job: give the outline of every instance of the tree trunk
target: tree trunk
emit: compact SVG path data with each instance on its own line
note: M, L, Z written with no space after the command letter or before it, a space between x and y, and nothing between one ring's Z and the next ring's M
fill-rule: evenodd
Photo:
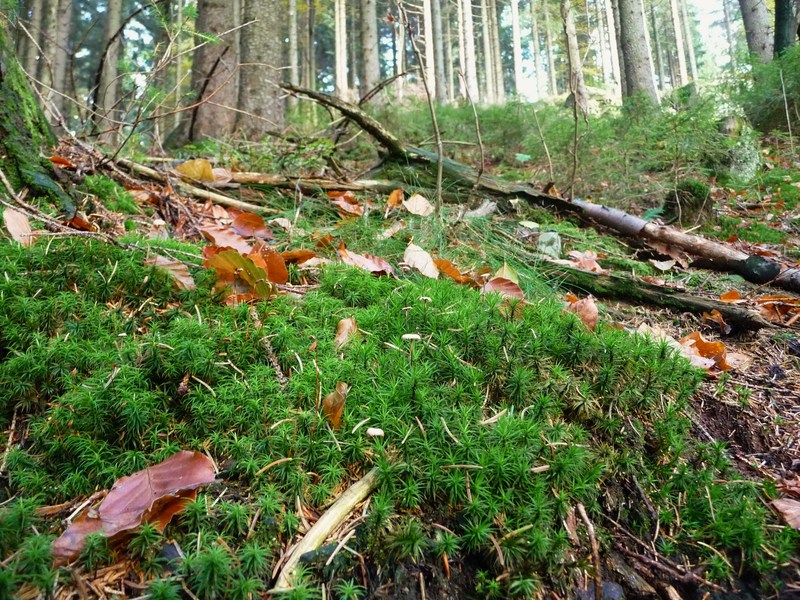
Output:
M625 74L625 91L626 97L642 96L653 104L658 104L659 100L653 76L653 70L646 30L642 0L618 0L620 16L619 22L622 54L624 58Z
M476 59L474 29L474 25L471 0L459 0L459 4L462 12L463 21L464 57L464 71L467 90L471 99L476 102L478 101L478 91Z
M377 5L376 0L361 0L361 32L362 54L362 73L360 90L362 97L379 84L381 76L380 69L377 15Z
M304 88L315 90L317 86L316 84L317 80L315 42L316 16L315 6L313 2L307 3L306 24L303 68L304 78Z
M731 13L728 0L722 0L723 10L723 23L727 41L730 60L729 67L734 74L736 70L735 44L732 29Z
M772 40L770 36L770 23L765 0L738 0L743 19L748 48L751 55L760 62L767 63L772 59Z
M542 67L540 37L539 25L537 15L537 4L536 0L530 0L531 41L530 48L530 52L532 57L533 69L533 74L535 78L535 92L534 99L538 99L543 95L542 90L544 81Z
M30 189L33 196L44 196L57 201L64 209L70 200L51 178L51 166L49 162L40 158L40 152L49 150L56 144L56 140L40 107L35 100L27 79L16 58L8 30L8 21L0 18L0 167L15 190Z
M109 0L104 32L103 41L105 52L103 56L98 87L96 91L95 109L97 113L96 126L100 133L98 140L102 144L115 145L117 138L117 91L119 87L118 76L118 68L122 44L122 35L117 35L122 24L122 0Z
M674 33L678 63L679 77L679 83L681 87L686 85L689 79L686 60L686 52L682 28L682 22L680 12L680 8L678 0L671 0L671 10L672 22Z
M795 17L793 0L775 0L775 22L774 45L774 56L778 57L787 49L795 44L797 37L797 22Z
M514 94L519 97L523 81L522 50L520 20L518 0L511 0L512 32L512 49L514 68Z
M697 81L698 74L696 56L695 50L694 33L687 6L687 0L679 0L680 2L681 14L687 49L688 50L690 74L692 81Z
M41 40L41 30L42 14L45 8L44 0L31 0L30 13L30 19L28 22L28 31L31 38L26 37L26 52L24 56L24 67L26 72L35 77L37 68L37 61L39 54L39 43Z
M45 87L44 91L47 98L52 92L47 88L52 88L54 79L54 61L58 53L57 46L59 15L59 0L46 0L45 7L42 16L40 43L41 51L41 59L38 64L36 78L43 83Z
M482 26L481 31L483 50L484 95L482 99L486 104L496 104L496 90L494 76L495 72L493 66L492 59L493 55L492 44L492 40L490 32L490 24L489 9L487 0L481 0L481 20Z
M548 9L546 1L543 3L544 9L544 24L545 28L548 77L549 85L549 91L551 95L557 95L558 93L557 74L554 60L553 43L549 9Z
M435 66L433 87L435 91L435 97L441 103L445 103L448 101L447 80L447 67L444 48L444 31L442 17L442 11L441 0L430 0L432 12L432 43L434 47L434 60Z
M619 0L609 0L615 26L614 33L617 61L619 69L618 71L619 77L619 86L621 97L627 97L628 94L627 89L625 59L622 48L622 42L620 22Z
M585 118L588 113L588 94L584 82L580 50L578 43L575 23L572 13L570 0L561 0L561 12L567 48L568 62L569 88L573 96L576 111L575 115Z
M619 54L618 37L613 0L603 0L605 4L605 16L612 72L613 74L613 89L615 94L618 98L622 96L622 72L619 60Z
M448 102L454 101L456 95L455 90L459 87L454 78L453 39L451 17L451 4L447 0L442 7L442 20L444 24L444 41L443 48L446 67L446 84L447 98ZM436 0L438 4L441 0Z
M655 4L651 1L650 6L651 29L653 32L655 69L658 79L658 89L663 91L665 89L666 73L663 61L663 54L661 40L661 35L655 9ZM671 83L674 85L674 81Z
M492 57L493 77L495 88L495 98L496 102L501 104L505 102L505 87L504 74L499 33L500 31L496 0L488 0L489 7L490 29L490 36L492 43Z
M335 38L334 59L335 67L334 71L335 87L335 94L339 97L345 100L349 100L348 90L347 67L348 54L347 49L347 36L346 5L345 0L334 0L334 20Z
M280 8L283 3L276 0L246 0L244 7L244 21L253 23L243 30L241 42L241 65L240 73L236 129L251 139L260 140L267 133L283 129L285 118L285 108L279 85L283 78L281 69L284 65L282 49L284 32L284 21Z
M72 0L60 0L56 41L56 51L53 61L53 93L48 97L55 111L66 119L68 117L67 110L70 107L66 104L67 76L72 57L71 41L70 37L72 22Z
M290 83L297 86L300 85L298 35L298 21L297 0L289 0L288 24L289 28L288 39L289 44L288 53L289 79ZM289 103L293 107L296 103L296 98L290 96Z

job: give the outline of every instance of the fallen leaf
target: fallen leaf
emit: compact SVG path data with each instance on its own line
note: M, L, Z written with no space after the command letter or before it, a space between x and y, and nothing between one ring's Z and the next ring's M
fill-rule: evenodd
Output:
M287 218L283 217L277 217L270 220L269 223L278 225L286 231L291 231L292 227L292 223Z
M588 250L583 252L576 251L572 251L568 254L571 259L571 262L579 269L600 274L608 274L610 271L601 267L597 261L597 259L603 257L591 250Z
M213 181L216 183L227 183L231 181L233 177L232 173L229 169L222 167L216 167L212 169Z
M370 437L384 437L385 434L383 429L371 427L366 430L366 434Z
M404 194L402 189L394 189L389 195L387 199L387 210L386 208L387 215L390 209L397 209L403 204Z
M203 227L199 229L200 233L208 240L217 246L222 247L228 247L233 249L244 255L248 254L253 250L252 246L245 238L226 227L216 226L210 227Z
M339 254L342 260L346 264L363 269L377 275L394 275L394 270L390 264L382 258L368 254L361 255L347 250L345 244L341 243L339 247Z
M34 239L31 235L32 231L28 217L23 213L12 208L5 208L3 212L3 216L6 228L12 238L23 246L28 248L32 244Z
M267 278L270 282L282 285L287 283L289 278L285 262L281 254L269 245L262 243L258 243L254 249L248 256L253 263L262 269L267 274Z
M211 163L205 159L192 159L177 166L175 170L186 178L207 182L213 182L215 179Z
M69 160L61 156L56 155L52 155L49 159L51 163L57 166L70 169L77 169L76 165Z
M273 237L272 231L266 225L262 217L256 214L247 212L242 212L235 217L231 224L231 229L236 233L244 237L255 237L264 239Z
M519 284L519 276L517 272L504 261L503 266L495 273L494 277L499 278L504 278Z
M340 427L345 401L349 390L349 384L342 382L337 382L335 390L324 397L322 404L323 411L328 421L335 430Z
M742 298L740 293L736 290L731 290L721 295L720 296L720 301L728 303L742 303L747 301Z
M354 204L346 199L344 198L338 198L334 200L333 199L332 204L336 206L344 213L351 214L357 216L363 215L364 211L364 207L359 204Z
M219 290L230 286L233 294L244 294L253 293L262 299L267 300L274 292L274 288L270 282L264 268L255 264L250 258L243 256L234 250L226 249L221 249L215 252L207 254L204 260L204 265L216 272L217 282L215 288Z
M317 232L312 233L311 239L316 242L316 247L321 248L325 248L334 249L334 239L331 233L321 234Z
M332 199L341 200L351 204L358 205L359 203L355 196L355 194L351 189L346 191L331 191L327 192L328 197Z
M63 223L67 226L80 231L84 231L91 232L96 231L96 228L87 220L82 217L76 215Z
M732 368L741 372L748 370L754 361L754 357L746 354L735 352L726 352L726 362Z
M481 289L481 293L495 292L507 298L524 300L524 293L518 284L505 278L495 277L486 282Z
M187 290L194 290L196 286L195 282L190 273L187 265L181 262L157 254L145 260L145 265L155 266L167 272L172 278L176 289Z
M671 271L676 264L675 260L660 261L653 259L648 261L657 269L663 272Z
M800 529L800 501L788 498L781 498L772 501L772 505L788 525L795 529Z
M406 222L403 220L399 220L394 223L388 228L382 231L375 236L379 240L385 240L391 238L392 236L406 227Z
M461 284L474 284L475 282L473 278L467 275L463 275L448 259L439 258L434 259L434 263L441 273L443 273L448 277Z
M404 262L411 267L416 269L425 276L434 279L438 279L439 272L430 254L417 245L410 243L404 253Z
M567 294L568 305L563 309L567 312L571 312L575 313L590 331L594 331L598 322L599 316L599 312L593 297L590 295L582 299L578 299L574 294Z
M691 258L687 253L680 249L660 242L648 242L648 245L658 252L675 260L684 269L688 268Z
M288 250L280 253L286 264L293 264L295 263L299 264L318 256L317 253L311 250L301 249L294 250Z
M731 331L731 326L726 323L722 314L717 309L713 309L710 314L704 311L702 316L704 320L711 321L717 324L724 335L729 335Z
M57 565L67 564L79 556L88 534L99 532L109 539L130 532L144 523L155 523L161 531L171 518L184 507L186 502L194 496L196 487L215 482L214 465L210 458L200 452L180 451L164 461L116 481L112 488L97 509L87 508L67 529L52 545L52 553Z
M726 371L732 368L726 363L726 347L724 343L705 340L699 332L694 332L679 340L679 342L684 350L684 355L688 357L693 364L708 369L713 366L720 371Z
M344 347L354 336L358 334L358 326L354 317L350 317L339 320L334 340L334 347L338 350Z
M429 216L435 212L434 206L423 196L419 194L414 194L407 200L402 200L402 204L409 213L420 216Z
M327 258L319 257L315 257L304 261L298 264L298 268L302 270L308 270L320 267L320 266L330 264L333 262Z

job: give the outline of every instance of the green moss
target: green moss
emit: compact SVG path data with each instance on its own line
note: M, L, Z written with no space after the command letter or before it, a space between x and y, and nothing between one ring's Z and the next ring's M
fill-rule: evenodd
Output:
M516 588L528 588L535 581L565 582L562 566L570 547L563 520L570 507L580 501L595 515L608 509L630 529L650 538L657 527L644 503L613 500L647 491L676 550L698 561L711 561L700 541L748 568L774 571L777 549L796 543L795 534L765 527L770 519L755 486L723 484L731 469L721 448L693 443L684 409L701 375L668 347L610 327L591 333L550 296L512 312L501 300L446 281L378 278L343 266L326 268L316 289L297 301L285 296L255 307L262 325L257 329L247 307L226 308L213 301L208 278L200 277L197 292L176 292L165 274L143 265L143 255L80 239L70 239L24 249L0 245L5 275L0 284L0 428L6 428L14 412L28 423L26 446L8 452L9 493L18 497L0 510L0 561L24 546L35 556L31 522L41 534L58 534L61 524L35 517L35 503L55 504L111 486L115 480L184 448L208 451L223 468L224 487L203 490L165 534L189 552L179 569L193 593L202 597L240 596L271 569L283 546L302 524L294 512L296 499L320 510L368 468L378 466L381 481L361 530L351 542L369 561L439 559L444 547L491 573L498 539ZM116 551L136 558L142 569L156 577L161 568L154 553L162 538L143 528ZM332 431L315 409L317 393L328 394L339 380L351 384L339 430ZM338 351L333 342L338 320L354 315L364 335ZM356 564L350 554L341 552L325 577L344 586ZM31 573L19 558L10 561L14 584L46 581L46 572ZM259 340L267 334L287 382L282 384ZM434 520L452 529L454 538L442 539L430 524ZM97 566L108 558L100 545L85 559ZM368 438L366 427L381 427L385 437ZM402 335L420 334L413 346ZM285 456L293 459L261 470ZM169 598L170 586L155 589Z
M121 186L111 179L103 175L88 175L85 179L84 184L88 192L100 199L109 210L126 214L138 214L141 212L136 202L130 194Z

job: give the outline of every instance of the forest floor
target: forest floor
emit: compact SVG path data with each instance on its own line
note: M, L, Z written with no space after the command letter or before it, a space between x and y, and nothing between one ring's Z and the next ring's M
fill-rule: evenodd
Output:
M294 545L344 490L375 464L381 471L380 493L360 506L328 537L324 560L307 557L289 598L594 597L593 581L604 581L602 597L776 597L800 591L800 561L796 531L800 499L800 296L730 274L692 267L692 258L668 248L658 250L523 203L506 213L471 214L486 198L468 194L432 215L430 188L343 193L320 182L343 180L340 166L305 172L307 182L269 172L246 181L236 160L141 161L160 181L124 162L105 162L85 147L65 142L52 159L64 187L75 190L76 208L68 220L29 207L29 226L52 219L65 230L42 232L32 247L7 249L4 325L29 330L0 335L0 382L7 387L1 502L11 507L34 496L35 530L49 542L111 483L178 449L200 450L213 459L220 483L202 493L160 538L135 533L91 553L86 546L72 548L79 561L47 578L26 563L35 546L26 520L6 508L0 527L0 555L18 597L33 598L54 590L56 597L255 597L266 593ZM749 187L710 186L714 214L699 225L702 234L790 266L800 259L800 182L798 165L775 158ZM606 298L569 281L568 269L616 274L744 309L767 322L752 328L728 324L723 316L632 301L618 290ZM80 362L55 346L71 337L84 344L117 344L118 350ZM500 470L505 460L546 479L527 483L511 472L506 485L481 473ZM28 386L13 387L27 358L50 365ZM633 205L610 201L627 184L597 184L596 200L633 211ZM74 293L80 318L45 317ZM244 382L266 379L251 411L234 369ZM154 396L140 417L128 415L137 394ZM244 418L264 421L265 441L247 428ZM169 551L191 556L187 567L174 567ZM530 408L536 432L516 428ZM205 339L216 366L200 366ZM429 407L425 398L453 399L446 409ZM658 198L637 197L638 208L658 208ZM472 327L483 350L471 349L465 332ZM12 226L5 216L13 237L25 240L25 224ZM185 396L210 407L171 406ZM374 274L362 277L336 265L343 262ZM337 399L339 377L355 391ZM165 348L182 358L150 360ZM82 331L96 320L109 335ZM457 347L446 366L435 355ZM252 328L269 333L258 343L250 339ZM465 382L474 367L477 397ZM290 461L304 453L305 466L292 470ZM15 288L32 295L8 302ZM169 322L196 319L201 329ZM154 380L139 384L128 368ZM274 394L274 414L261 405ZM311 435L307 446L295 446L298 436ZM125 384L114 400L102 394ZM82 400L80 386L97 396ZM91 262L85 273L71 263Z

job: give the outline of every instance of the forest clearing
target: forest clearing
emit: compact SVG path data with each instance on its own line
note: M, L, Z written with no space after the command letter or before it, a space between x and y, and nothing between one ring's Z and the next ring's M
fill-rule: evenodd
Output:
M778 598L800 593L800 152L797 146L800 58L797 2L721 2L714 9L684 0L329 2L245 0L236 8L209 0L165 2L32 0L1 14L0 41L0 598L454 599L459 598Z

